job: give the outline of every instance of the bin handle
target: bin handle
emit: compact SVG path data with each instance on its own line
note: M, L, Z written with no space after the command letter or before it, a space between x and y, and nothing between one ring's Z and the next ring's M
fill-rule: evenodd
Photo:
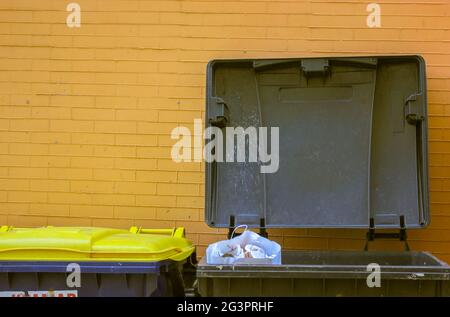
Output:
M9 226L4 225L6 226L0 226L0 232L6 232L10 230L11 229L13 228Z
M235 233L238 228L245 228L244 231L244 232L248 230L248 225L242 224L243 225L239 225L235 227L231 234L230 239L232 239L233 238Z
M152 234L165 235L169 235L173 237L182 238L186 237L185 236L185 228L182 227L169 229L147 229L139 227L134 226L130 228L130 232L133 233L140 234L138 233L145 234Z

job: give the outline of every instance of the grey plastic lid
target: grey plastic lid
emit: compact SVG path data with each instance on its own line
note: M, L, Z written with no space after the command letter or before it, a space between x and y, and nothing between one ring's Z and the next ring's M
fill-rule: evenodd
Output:
M246 147L246 162L214 162L206 164L206 193L205 220L211 227L229 227L230 216L234 217L236 225L244 224L257 228L263 218L267 227L368 228L372 218L375 228L395 228L400 226L400 217L404 218L406 228L418 228L427 226L430 221L428 199L426 85L425 62L420 56L378 56L367 57L249 60L217 60L209 62L207 72L207 89L206 126L220 127L226 137L226 127L279 127L279 170L275 173L261 173L260 167L266 163L248 162L248 147Z

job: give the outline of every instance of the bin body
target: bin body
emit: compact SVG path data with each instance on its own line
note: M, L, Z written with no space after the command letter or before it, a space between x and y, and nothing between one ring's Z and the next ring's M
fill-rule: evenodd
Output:
M197 274L199 282L199 293L203 296L231 297L250 296L386 296L450 296L450 269L448 265L426 252L385 252L363 251L348 251L344 252L332 251L297 252L293 251L282 253L283 265L265 265L257 266L253 265L225 266L208 265L203 258L199 264ZM372 267L368 268L370 263L377 263L380 267L380 287L369 287L366 280L373 271Z
M183 265L194 251L194 246L184 238L184 230L149 230L133 228L129 231L103 228L61 228L49 227L29 229L17 229L9 227L1 227L0 234L0 296L7 297L116 297L184 296L184 285L182 275Z

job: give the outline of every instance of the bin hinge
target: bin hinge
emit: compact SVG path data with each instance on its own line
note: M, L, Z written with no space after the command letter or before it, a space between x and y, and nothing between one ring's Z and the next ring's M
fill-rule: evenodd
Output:
M12 229L12 227L10 226L6 226L7 225L3 226L0 226L0 232L6 232Z
M302 60L301 61L301 68L303 73L306 77L317 76L324 76L328 74L329 70L329 61L326 59L304 59Z
M209 116L208 120L211 125L214 126L221 128L225 127L229 121L229 110L225 102L222 98L218 97L210 97L209 100Z
M420 106L421 102L417 102L421 100L422 94L415 93L417 94L413 94L406 98L405 103L405 118L409 124L415 125L419 122L423 120L424 120L424 114L422 113L422 109Z
M370 223L369 230L366 235L366 243L364 249L366 251L368 251L368 248L369 242L375 241L373 240L378 239L397 239L400 241L404 242L405 247L405 251L410 251L410 249L409 245L407 241L407 235L404 215L400 215L400 229L398 233L382 232L384 233L376 232L375 231L374 218L370 218Z
M240 235L240 233L236 233L235 230L236 226L235 225L235 217L234 215L230 215L229 217L228 236L227 234L228 239L230 239L236 236ZM260 218L260 224L259 231L259 235L265 238L268 238L268 233L266 229L266 223L265 218Z

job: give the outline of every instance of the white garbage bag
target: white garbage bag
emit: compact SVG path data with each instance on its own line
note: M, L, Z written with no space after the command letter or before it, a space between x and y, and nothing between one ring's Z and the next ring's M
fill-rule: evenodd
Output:
M236 263L243 264L281 264L281 246L277 243L261 236L254 232L247 230L245 230L242 234L234 238L217 242L209 245L206 251L206 259L208 264L221 264L228 265Z

